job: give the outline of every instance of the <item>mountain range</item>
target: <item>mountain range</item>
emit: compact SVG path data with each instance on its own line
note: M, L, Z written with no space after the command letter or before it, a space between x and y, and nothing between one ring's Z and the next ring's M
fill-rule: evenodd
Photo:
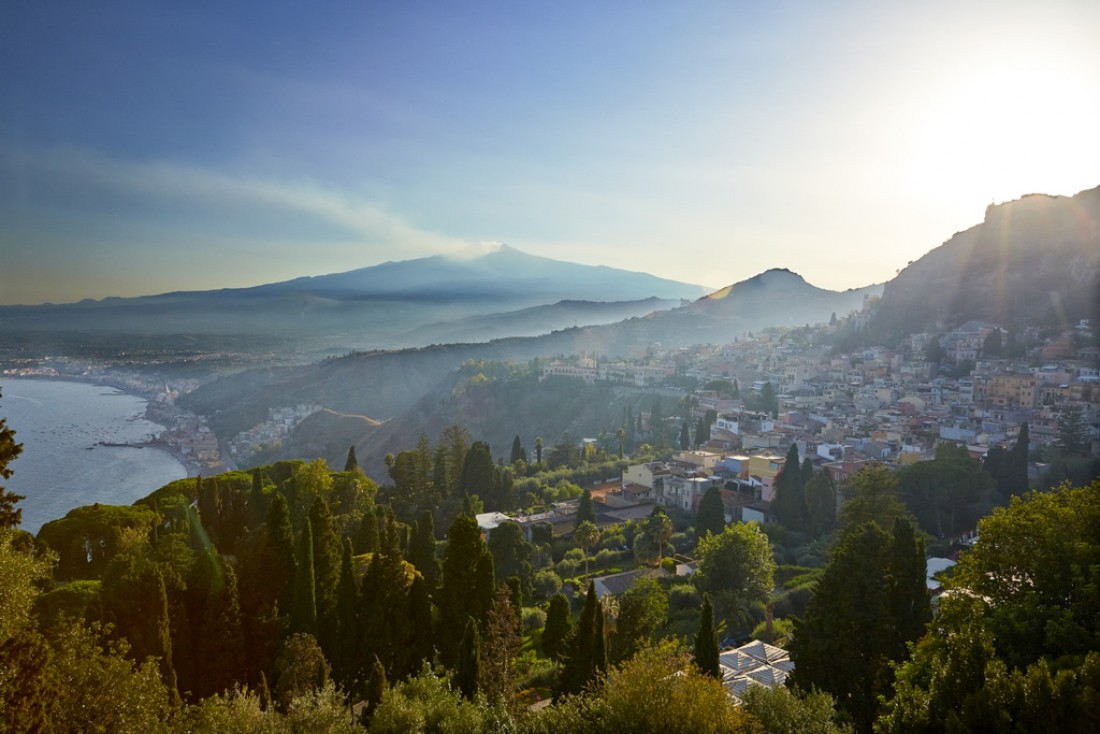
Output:
M464 338L483 340L521 334L536 334L570 326L609 322L678 304L681 299L695 299L708 291L703 287L616 268L583 265L530 255L505 245L478 257L435 256L381 264L352 271L244 288L170 293L132 298L111 298L67 304L0 307L0 335L91 331L119 335L146 334L184 334L210 338L237 333L255 339L276 336L303 355L316 357L356 350L423 346L444 338L451 323Z

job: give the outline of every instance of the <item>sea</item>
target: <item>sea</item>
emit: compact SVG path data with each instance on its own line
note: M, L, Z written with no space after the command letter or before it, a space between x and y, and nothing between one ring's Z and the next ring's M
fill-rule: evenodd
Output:
M185 467L168 452L154 447L104 446L100 442L115 444L143 443L164 430L162 426L144 419L146 400L112 388L76 382L32 379L8 379L0 383L0 415L16 433L16 441L23 444L23 453L8 466L15 474L3 483L8 490L26 497L18 506L23 509L21 528L35 534L44 523L62 517L73 508L91 504L130 504L167 483L188 476Z

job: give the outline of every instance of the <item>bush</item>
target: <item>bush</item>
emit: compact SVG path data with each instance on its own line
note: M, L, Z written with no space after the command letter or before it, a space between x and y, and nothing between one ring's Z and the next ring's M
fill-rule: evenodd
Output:
M701 603L701 597L697 589L692 584L680 584L672 586L669 590L669 604L672 609L679 610L697 609Z
M529 633L541 628L545 625L546 617L546 612L541 609L533 607L522 607L521 619L522 629L525 634Z
M562 584L562 580L560 576L552 570L547 569L536 572L532 578L531 585L534 598L539 601L545 601L550 599L561 590Z

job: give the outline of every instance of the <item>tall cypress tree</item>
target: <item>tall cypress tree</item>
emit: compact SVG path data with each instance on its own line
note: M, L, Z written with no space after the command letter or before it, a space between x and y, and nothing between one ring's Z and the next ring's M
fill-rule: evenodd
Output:
M511 449L509 463L514 464L520 461L526 461L526 453L523 448L518 434L514 437Z
M335 655L339 640L337 613L337 588L339 584L341 572L341 549L330 509L324 496L318 496L309 510L309 519L312 532L315 591L318 626L318 640L330 660Z
M480 624L492 603L492 595L495 589L495 581L492 577L492 557L487 548L475 519L469 515L461 514L454 520L448 534L448 541L443 561L442 578L438 601L440 612L440 634L438 644L443 662L447 665L454 665L457 655L457 643L453 631L464 626L467 618L471 617Z
M337 591L337 613L336 617L338 641L332 660L335 677L346 689L350 689L355 675L355 663L358 653L360 634L358 614L358 601L359 591L352 567L353 550L350 539L345 539L341 563L340 578Z
M293 604L291 611L290 628L291 632L307 634L317 636L317 612L313 546L313 536L311 522L307 517L300 538L294 583Z
M580 498L577 514L577 524L586 521L596 523L596 514L592 499L590 490L584 489Z
M354 537L353 548L356 554L371 553L380 549L379 519L375 505L371 504L365 510Z
M893 526L888 585L890 611L897 634L894 647L890 654L892 660L901 660L906 653L905 645L922 637L931 616L930 600L927 585L927 570L924 540L916 536L914 528L908 520L898 518Z
M721 675L719 659L719 649L714 620L714 613L709 593L705 593L701 612L700 625L694 644L694 658L696 667L703 673L720 679Z
M568 601L565 595L558 593L550 601L541 640L543 654L554 661L560 659L566 651L566 645L571 633L572 623Z
M351 445L349 449L344 468L344 472L354 472L359 470L359 466L354 445Z
M602 649L603 666L606 667L606 646L597 641L597 634L602 632L603 624L597 620L604 614L595 592L594 585L590 582L584 606L569 642L560 675L559 684L559 694L578 694L596 676L600 662L598 658Z
M719 487L715 485L708 488L699 505L696 521L696 534L701 539L708 531L713 535L719 535L725 526L725 517L724 506Z
M804 528L805 504L802 482L802 473L797 445L793 441L789 448L784 466L775 480L775 495L772 507L780 524L790 530L800 531Z
M293 594L295 573L297 566L294 547L294 538L289 511L289 506L281 492L276 492L273 497L265 519L266 540L270 550L271 568L265 568L263 572L272 590L272 596L280 611L285 614L289 611Z
M436 554L436 547L434 517L431 510L424 510L414 524L412 535L409 546L408 559L422 575L431 593L438 587L441 568L439 560Z
M455 669L454 684L464 698L471 701L476 697L480 672L480 645L478 629L478 623L472 618L468 618L460 645Z
M421 666L424 661L431 661L434 655L434 643L432 617L432 607L428 583L422 576L416 576L408 593L408 616L410 636L407 646L410 663L408 674L414 674Z
M691 445L690 440L690 434L687 419L681 422L681 429L679 437L679 445L681 450L685 451L689 449Z

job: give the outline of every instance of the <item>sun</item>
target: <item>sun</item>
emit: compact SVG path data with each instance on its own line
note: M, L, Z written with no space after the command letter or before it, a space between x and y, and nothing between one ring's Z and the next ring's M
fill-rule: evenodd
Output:
M909 174L914 187L936 191L952 199L980 197L985 203L1006 201L1030 193L1072 194L1100 183L1100 96L1095 93L1095 82L1084 79L1079 67L1052 54L1014 59L1012 63L960 64L960 70L927 94L924 108L917 113Z

